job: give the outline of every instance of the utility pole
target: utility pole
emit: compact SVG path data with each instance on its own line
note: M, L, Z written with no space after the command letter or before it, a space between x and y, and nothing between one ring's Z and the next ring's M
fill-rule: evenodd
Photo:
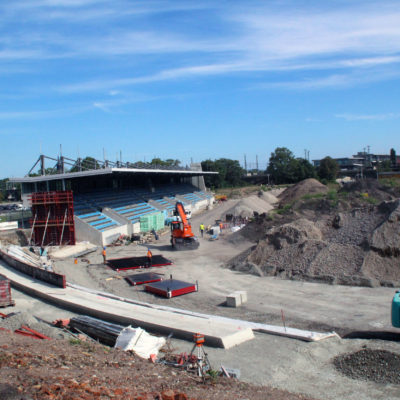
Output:
M259 168L258 159L258 155L256 155L256 169L258 172Z
M244 167L247 173L247 165L246 154L244 154Z

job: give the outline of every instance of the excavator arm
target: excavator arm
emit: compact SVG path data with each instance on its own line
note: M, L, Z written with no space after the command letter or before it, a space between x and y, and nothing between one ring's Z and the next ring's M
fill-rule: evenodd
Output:
M173 221L171 225L171 244L173 248L178 249L194 249L198 247L199 243L195 235L193 234L191 226L188 222L183 204L181 202L177 202L175 208L175 215L180 217L180 221Z

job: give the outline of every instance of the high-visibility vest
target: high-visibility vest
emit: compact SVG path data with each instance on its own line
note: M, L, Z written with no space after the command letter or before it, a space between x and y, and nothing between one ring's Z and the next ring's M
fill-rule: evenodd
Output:
M150 258L152 257L152 252L149 250L147 253L147 257Z
M102 253L103 256L106 256L106 250L103 250Z
M204 226L202 223L200 226L200 230L204 230Z

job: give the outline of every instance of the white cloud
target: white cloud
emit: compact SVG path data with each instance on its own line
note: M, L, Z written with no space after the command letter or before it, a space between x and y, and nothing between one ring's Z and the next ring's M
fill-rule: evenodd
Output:
M346 113L342 114L336 114L335 117L337 118L344 119L347 121L383 121L388 120L399 119L400 117L400 113L375 114L366 114L362 115L358 114L351 114Z
M355 71L371 67L368 75L374 75L374 80L387 79L390 75L389 66L396 70L400 61L400 9L397 3L385 2L347 2L330 9L326 5L296 7L294 2L285 2L292 7L277 7L275 3L252 2L250 7L241 2L232 3L230 7L219 7L208 0L194 4L190 2L149 1L141 2L118 0L111 2L104 0L33 0L13 3L2 8L12 17L12 11L22 7L31 8L32 16L28 12L24 14L26 28L21 33L5 31L0 40L4 44L0 59L17 61L56 58L73 63L85 61L101 64L122 56L139 66L131 76L117 69L113 78L102 76L101 71L96 74L98 78L75 83L63 84L60 90L69 93L86 91L113 90L119 87L200 76L276 71L297 72L302 76L271 83L254 85L259 88L275 87L305 89L349 86L366 82ZM213 17L211 26L204 28L193 19L193 27L169 22L167 12L178 10L182 12L202 11ZM36 32L37 19L60 19L55 30L54 23L45 24ZM67 22L76 21L77 29L71 30ZM152 19L148 16L160 15L164 18ZM315 78L315 71L326 71ZM106 22L99 24L97 18L103 18ZM350 72L338 73L338 69Z

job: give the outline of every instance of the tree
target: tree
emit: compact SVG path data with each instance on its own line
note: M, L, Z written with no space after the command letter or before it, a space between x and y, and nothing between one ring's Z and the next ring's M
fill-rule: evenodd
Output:
M285 183L289 183L293 182L292 170L294 166L295 159L293 153L288 149L284 147L277 147L274 152L271 153L269 160L269 164L267 170L267 174L270 174L272 181L277 184Z
M297 159L298 165L296 169L297 175L297 181L299 181L310 178L316 178L317 176L316 170L314 166L307 160L303 158L299 158Z
M396 153L394 149L395 148L391 148L390 153L390 159L392 167L396 166L397 156L396 158Z
M325 179L329 181L332 181L336 179L339 168L337 161L328 156L323 159L322 159L318 168L318 175L321 179Z
M92 157L91 157L88 156L81 160L81 170L86 171L84 170L100 169L100 166L98 162ZM78 166L76 165L72 168L71 168L69 172L77 172L80 170Z
M218 172L218 175L205 176L205 185L216 188L241 186L243 183L242 178L245 172L243 168L240 166L239 161L223 158L213 161L209 159L201 162L203 172L204 171L211 171Z
M292 152L288 149L284 147L277 147L270 157L267 172L271 177L272 181L277 184L286 183L295 183L308 178L312 178L316 176L315 169L309 161L302 158L295 158Z
M378 164L378 171L381 172L386 172L391 171L391 167L392 165L391 160L385 160L379 163Z
M174 159L176 160L172 159L163 160L159 158L153 158L151 162L150 161L150 165L154 166L173 167L178 167L180 163L180 160Z

